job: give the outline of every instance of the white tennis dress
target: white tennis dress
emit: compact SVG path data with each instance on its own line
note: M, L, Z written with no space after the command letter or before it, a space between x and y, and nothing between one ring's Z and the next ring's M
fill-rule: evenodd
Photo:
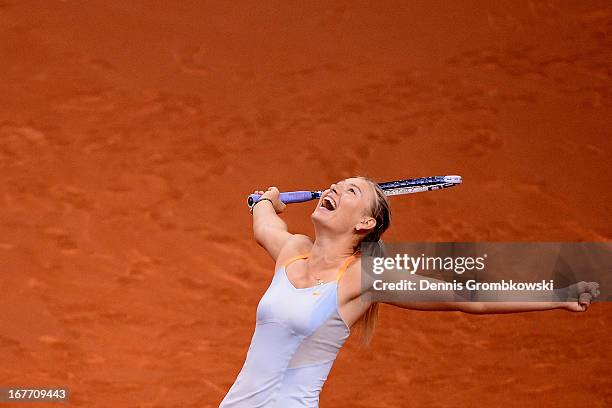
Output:
M348 258L338 272L336 280L306 288L297 288L289 281L286 271L287 266L294 261L307 258L309 255L301 255L291 259L276 271L270 285L257 307L256 326L244 364L236 380L221 403L220 408L253 408L262 407L271 408L318 407L319 395L338 352L350 334L350 330L339 314L337 289L340 278L354 257Z

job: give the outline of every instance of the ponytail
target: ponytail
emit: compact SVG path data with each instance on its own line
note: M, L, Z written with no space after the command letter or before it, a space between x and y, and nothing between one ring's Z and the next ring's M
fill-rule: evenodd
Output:
M374 182L365 177L360 177L371 184L376 194L376 197L371 210L371 216L375 218L376 224L373 230L366 235L356 249L356 251L361 252L361 243L365 244L369 256L380 257L384 257L386 252L381 237L390 225L391 219L391 215L389 203L386 196L381 188ZM379 304L374 301L356 323L360 331L362 343L366 346L370 344L374 334L376 324L378 320Z

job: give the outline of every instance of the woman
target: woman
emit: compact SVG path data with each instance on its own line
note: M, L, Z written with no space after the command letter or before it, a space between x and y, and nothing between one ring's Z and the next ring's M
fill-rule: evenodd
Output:
M315 239L313 243L307 236L288 233L286 225L277 214L282 212L286 206L279 200L279 190L271 186L266 192L256 191L262 196L252 209L254 234L257 242L264 247L276 262L274 278L258 305L256 327L243 368L221 404L220 408L285 407L317 407L320 392L338 352L349 335L351 327L357 322L361 323L366 343L371 338L378 304L368 300L361 283L361 265L359 250L361 242L378 242L390 223L390 211L387 198L377 184L363 177L354 177L333 184L323 193L311 217L315 228ZM435 302L402 302L393 304L404 308L424 310L455 310L471 313L499 313L564 308L574 311L585 311L590 299L582 297L582 302L558 302L490 303L445 301Z

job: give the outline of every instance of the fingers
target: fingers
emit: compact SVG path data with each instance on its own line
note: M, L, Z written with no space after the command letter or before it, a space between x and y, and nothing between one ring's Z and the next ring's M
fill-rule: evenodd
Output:
M591 302L593 298L591 294L589 293L584 293L582 294L581 294L578 300L578 304L583 307L583 310L586 311Z
M278 192L278 189L279 188L271 186L273 187L268 187L265 191L261 190L256 190L255 193L260 194L262 194L268 192Z
M272 186L272 187L267 188L267 190L266 191L260 190L255 190L253 193L255 194L262 195L266 192L272 192L274 193L279 191L277 187Z
M279 199L280 193L276 186L269 186L266 191L260 190L255 190L253 194L256 194L272 200L272 203L276 212L279 213L284 211L286 204Z
M576 284L576 287L578 291L578 296L577 302L573 302L569 305L569 309L573 311L582 312L586 311L594 299L600 295L599 287L599 283L595 282L587 282L583 281Z
M577 302L565 302L565 305L564 305L567 310L574 312L582 312L586 311L586 307L582 305Z
M593 299L599 296L600 293L599 288L599 283L595 282L586 282L586 284L584 290L591 295Z
M596 298L600 295L599 284L598 282L591 282L581 281L570 286L569 297L572 298L578 299L584 294L589 294L592 300Z

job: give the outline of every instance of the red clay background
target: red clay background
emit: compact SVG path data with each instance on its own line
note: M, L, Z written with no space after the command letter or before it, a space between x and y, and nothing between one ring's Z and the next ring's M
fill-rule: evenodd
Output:
M241 368L254 326L255 308L271 277L273 264L253 240L245 198L250 191L276 184L282 190L317 189L350 175L366 175L376 180L451 174L462 174L465 183L457 189L393 198L394 224L386 240L603 241L612 240L610 189L612 85L610 79L612 8L607 1L533 1L262 2L6 1L0 1L0 385L67 386L72 390L71 407L216 407ZM599 303L583 315L562 311L477 317L456 312L414 312L385 307L373 346L363 351L354 335L341 352L321 396L321 407L604 407L612 405L611 306ZM294 232L311 233L311 203L290 206L284 217Z

